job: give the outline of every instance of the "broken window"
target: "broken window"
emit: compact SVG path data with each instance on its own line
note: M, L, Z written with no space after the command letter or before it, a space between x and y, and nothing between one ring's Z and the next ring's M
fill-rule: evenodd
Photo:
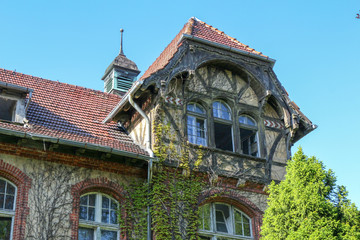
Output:
M206 131L206 112L204 108L200 105L196 103L189 103L187 107L188 112L187 119L187 127L188 139L190 143L192 143L200 145L207 146Z
M214 125L215 139L215 147L224 150L233 151L232 129L232 125L231 114L230 108L223 102L219 101L214 101L213 104Z
M9 99L1 97L0 98L0 119L3 120L9 121L13 121L14 117L15 110L16 106L16 100Z
M255 121L251 118L250 117L245 115L241 115L239 118L240 130L240 138L242 153L248 155L254 156L257 157L258 155L258 147L257 130L257 126L256 121Z

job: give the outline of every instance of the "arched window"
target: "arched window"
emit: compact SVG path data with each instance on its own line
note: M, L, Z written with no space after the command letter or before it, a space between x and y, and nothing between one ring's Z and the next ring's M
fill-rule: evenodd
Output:
M215 144L216 148L222 149L224 150L233 151L232 123L231 114L230 108L223 102L219 101L214 101L213 104L214 126L215 140Z
M226 240L245 239L242 237L246 237L246 239L252 239L251 220L248 216L233 206L227 204L221 203L210 203L204 205L200 207L200 217L201 223L199 231L200 235L200 239L209 240Z
M187 127L188 139L190 143L192 143L200 145L207 146L206 127L206 112L204 108L200 105L196 103L191 103L187 105L188 114L187 117Z
M257 125L255 120L246 115L242 115L239 117L240 133L240 138L242 153L245 154L257 157L259 155L258 151L259 147L258 146Z
M3 238L0 239L12 239L12 231L15 214L15 210L16 194L17 190L15 185L6 180L2 178L0 178L0 234Z
M119 228L117 216L117 212L119 205L117 201L107 195L99 193L92 193L81 196L80 201L79 221L78 240L118 240L120 236L119 232Z

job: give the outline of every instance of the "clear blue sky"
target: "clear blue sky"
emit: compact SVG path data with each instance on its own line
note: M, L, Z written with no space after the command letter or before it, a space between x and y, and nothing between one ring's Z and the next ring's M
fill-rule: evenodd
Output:
M355 0L339 1L332 0L322 1L280 1L238 0L216 1L207 0L189 1L74 1L0 1L0 67L32 75L100 90L104 89L101 78L106 68L119 52L119 28L124 28L124 48L126 56L136 62L142 74L178 32L190 17L194 16L223 31L227 34L277 60L274 69L290 96L300 107L303 111L319 128L299 141L307 155L314 155L324 162L327 167L334 170L338 179L338 183L346 186L350 193L350 198L360 207L360 156L359 151L360 121L360 20L355 18L360 9L360 2Z

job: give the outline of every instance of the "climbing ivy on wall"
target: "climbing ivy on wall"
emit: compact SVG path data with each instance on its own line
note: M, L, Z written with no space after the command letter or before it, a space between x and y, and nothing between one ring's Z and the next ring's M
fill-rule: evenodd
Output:
M170 124L164 123L164 114L159 109L156 119L152 125L155 138L154 152L158 160L154 165L153 177L150 185L143 183L137 183L126 187L126 194L123 205L121 204L120 224L122 235L127 239L134 239L145 240L147 235L147 206L150 202L151 209L152 225L152 230L157 239L168 240L178 240L183 239L194 240L199 239L197 232L200 223L199 219L198 202L198 198L204 186L204 182L197 170L202 160L203 156L201 148L196 152L195 156L191 156L189 149L189 144L186 142L179 143L180 147L175 146L175 135L171 133Z

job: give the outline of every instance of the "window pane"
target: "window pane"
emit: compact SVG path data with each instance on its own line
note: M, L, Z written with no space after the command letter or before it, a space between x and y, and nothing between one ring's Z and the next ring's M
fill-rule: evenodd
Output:
M78 235L78 239L81 240L93 240L94 238L94 231L93 229L79 228Z
M200 119L193 116L187 116L187 125L188 131L187 129L188 135L188 139L190 143L199 144L197 145L202 145L206 146L206 136L205 125L205 121L204 119Z
M214 102L213 105L213 113L214 117L223 119L227 120L231 120L231 114L230 110L224 103L218 102Z
M230 219L230 215L229 208L227 205L221 204L215 204L216 226L217 231L222 232L228 232L228 227Z
M239 123L252 126L256 126L256 122L249 117L247 116L240 116L239 119Z
M0 208L3 209L4 207L4 194L0 194Z
M117 208L117 203L113 200L111 200L111 209L113 210L117 210L118 206Z
M247 236L251 236L250 225L250 221L247 217L243 216L242 215L244 230L244 235Z
M116 211L112 211L114 210L110 211L110 223L113 224L117 224L117 215Z
M105 223L109 223L109 210L107 209L102 209L102 213L101 222Z
M240 128L240 135L241 141L242 153L245 154L255 156L257 156L258 149L256 136L256 132L257 131L248 129L242 128Z
M205 110L198 104L188 104L187 109L188 111L195 112L201 114L205 114Z
M11 222L12 222L11 218L5 217L0 217L0 239L3 240L10 240L11 228Z
M10 195L7 195L6 198L5 205L5 209L7 209L12 210L14 205L14 196Z
M95 221L95 208L89 207L88 210L88 220L91 221Z
M235 234L238 235L243 235L242 222L242 216L240 212L236 211L235 212Z
M80 213L79 216L80 214L80 219L87 220L87 207L80 206Z
M108 198L104 196L102 196L102 208L109 208L109 198Z
M5 193L5 188L6 182L5 181L0 179L0 193Z
M232 126L230 125L214 122L215 132L215 142L216 148L222 149L224 150L233 151L232 134Z
M244 236L251 236L250 227L250 225L248 224L244 224Z
M206 230L211 230L211 225L210 208L210 204L207 204L201 207L200 208L201 225L201 229Z
M80 200L80 205L88 205L88 195L81 197Z
M91 206L95 206L96 199L96 195L94 194L88 195L89 197L89 205Z
M117 231L111 231L105 230L101 230L101 240L117 240Z
M15 187L10 184L7 184L7 191L6 189L7 194L9 194L14 195L15 193Z

